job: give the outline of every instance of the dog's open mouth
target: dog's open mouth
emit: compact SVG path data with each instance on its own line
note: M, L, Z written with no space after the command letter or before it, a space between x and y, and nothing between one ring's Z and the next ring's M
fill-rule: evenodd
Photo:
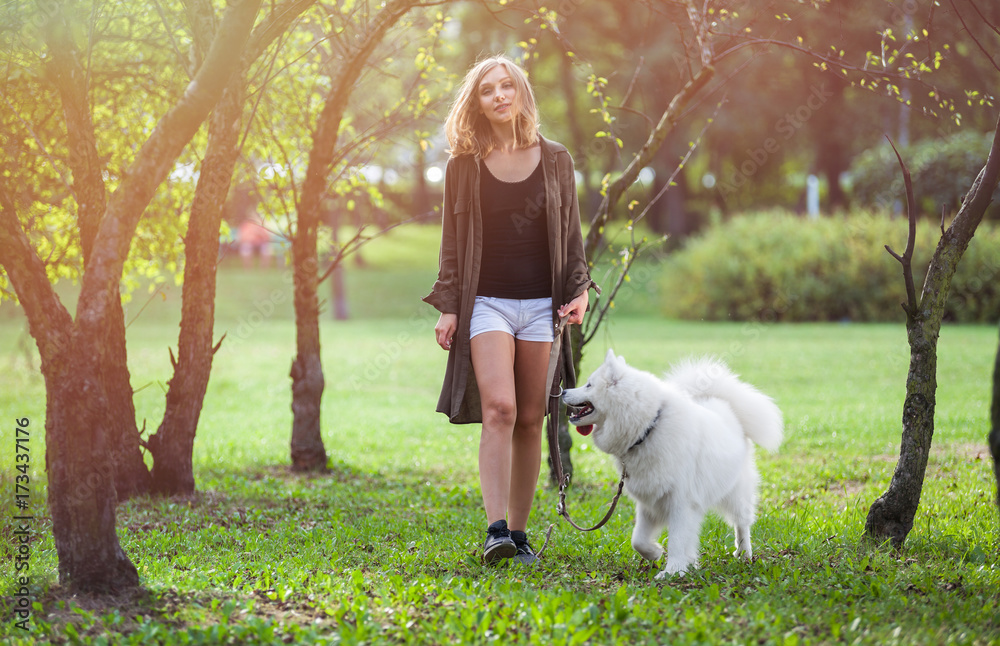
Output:
M567 410L569 421L577 427L577 431L582 435L587 436L594 430L594 424L582 425L578 424L579 420L583 419L594 412L594 408L590 401L586 401L578 405L571 405L567 404Z

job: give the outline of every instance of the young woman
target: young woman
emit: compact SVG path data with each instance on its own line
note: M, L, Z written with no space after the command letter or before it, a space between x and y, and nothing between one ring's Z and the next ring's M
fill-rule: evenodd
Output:
M483 60L468 72L445 123L451 156L447 164L438 280L425 300L441 312L435 331L437 343L449 353L444 383L437 409L455 423L483 423L479 449L479 474L488 527L482 558L489 563L512 557L525 564L536 560L526 533L541 462L541 437L550 384L545 384L555 325L561 316L571 324L581 323L588 304L590 278L583 247L573 164L566 148L539 136L536 102L524 71L504 55Z

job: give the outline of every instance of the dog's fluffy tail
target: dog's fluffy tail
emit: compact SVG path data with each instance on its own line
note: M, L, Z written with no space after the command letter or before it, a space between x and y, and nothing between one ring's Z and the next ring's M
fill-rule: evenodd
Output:
M783 415L772 399L749 384L742 381L720 360L707 357L686 360L673 367L666 377L670 381L696 397L707 396L722 399L729 404L743 428L746 435L757 444L771 452L777 451L783 439Z

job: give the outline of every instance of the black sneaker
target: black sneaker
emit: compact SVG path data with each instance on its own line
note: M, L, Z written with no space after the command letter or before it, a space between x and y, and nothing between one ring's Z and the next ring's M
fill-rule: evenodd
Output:
M488 526L487 533L487 537L484 545L483 558L484 562L488 564L494 563L501 559L512 558L517 554L517 548L515 545L507 526L506 520L501 519Z
M515 530L511 530L510 535L516 547L516 554L513 559L519 563L527 565L536 562L538 559L527 539L526 532Z

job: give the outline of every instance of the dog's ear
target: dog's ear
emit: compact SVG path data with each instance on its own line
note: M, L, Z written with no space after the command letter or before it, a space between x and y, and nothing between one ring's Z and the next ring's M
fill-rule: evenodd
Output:
M625 366L627 365L624 357L615 354L613 349L609 349L606 354L605 362L610 365L620 366Z
M608 384L612 386L618 383L622 369L625 366L624 361L621 357L615 355L613 350L609 349L606 355L605 361L604 374Z

